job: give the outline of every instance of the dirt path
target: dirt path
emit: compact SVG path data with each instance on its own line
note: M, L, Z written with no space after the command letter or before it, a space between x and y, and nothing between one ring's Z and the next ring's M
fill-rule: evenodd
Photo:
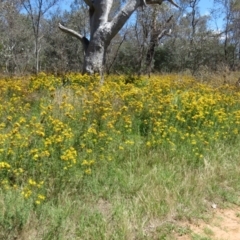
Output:
M235 208L227 209L219 209L217 208L212 210L213 212L213 218L207 223L203 221L200 221L196 224L185 224L184 223L185 227L189 227L191 231L191 234L176 237L177 240L213 240L240 240L240 207L233 207Z

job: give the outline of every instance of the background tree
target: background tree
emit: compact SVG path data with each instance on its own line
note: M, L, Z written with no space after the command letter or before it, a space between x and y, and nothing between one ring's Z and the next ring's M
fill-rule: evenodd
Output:
M231 70L235 69L238 64L239 46L239 9L240 9L239 5L239 1L235 0L215 0L214 2L216 7L216 11L221 14L223 22L223 27L221 37L224 53L224 64L230 68Z
M221 35L217 32L209 27L210 15L200 15L198 8L199 1L183 0L181 3L181 9L178 13L174 15L175 19L172 25L172 37L164 39L164 41L162 45L158 47L155 58L156 58L155 71L189 71L193 74L197 74L202 69L216 70L218 65L223 61L223 47L221 43Z
M26 16L20 13L21 7L21 3L17 0L10 0L6 1L0 1L0 29L1 33L0 38L0 65L3 72L11 74L15 73L22 74L29 69L28 67L31 60L29 53L31 46L31 35L29 29L29 22Z
M240 3L239 1L235 1L233 7L233 13L234 17L233 22L233 27L234 31L233 38L235 42L236 50L237 66L235 67L239 66L240 56Z
M116 63L113 68L118 72L124 72L129 74L133 73L144 74L148 73L149 75L154 67L154 55L156 47L158 46L160 41L164 36L169 35L168 33L172 24L171 17L173 13L168 7L168 5L155 5L148 8L138 8L135 14L135 21L128 24L127 30L128 34L126 36L121 32L120 34L125 36L125 40L122 44L121 48L117 57L116 58Z
M53 7L56 5L59 0L21 0L23 8L25 9L27 13L30 18L33 32L35 46L34 50L35 56L35 70L37 74L39 71L39 57L41 49L41 39L43 38L44 34L41 28L43 23L43 18L46 13Z

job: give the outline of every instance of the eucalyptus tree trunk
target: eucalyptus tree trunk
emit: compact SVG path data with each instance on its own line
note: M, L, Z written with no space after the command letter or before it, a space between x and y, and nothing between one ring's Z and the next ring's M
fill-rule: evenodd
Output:
M147 4L162 4L163 0L127 0L125 4L115 16L109 22L109 15L111 8L113 4L113 0L83 0L88 5L89 9L89 13L90 29L89 39L75 31L64 26L59 23L59 28L63 31L75 37L80 40L83 46L84 56L83 73L93 74L98 73L102 75L104 68L106 51L110 43L113 38L121 29L126 22L138 7L142 6L143 7L147 6ZM177 7L179 7L171 0L166 0L168 1Z

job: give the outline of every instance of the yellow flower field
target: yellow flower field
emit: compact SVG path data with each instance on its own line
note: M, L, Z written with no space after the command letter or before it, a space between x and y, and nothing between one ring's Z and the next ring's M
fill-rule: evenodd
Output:
M217 142L224 142L231 144L239 138L240 126L240 92L233 86L219 86L218 88L198 83L194 78L187 76L171 75L155 76L150 79L146 77L132 78L129 84L129 77L123 76L108 76L103 85L99 85L99 78L72 74L61 77L56 77L42 73L35 77L8 78L0 80L0 184L2 189L17 191L24 199L31 199L38 205L55 194L67 184L71 184L72 178L85 179L97 172L99 167L114 162L124 161L129 156L144 154L157 148L167 150L169 156L185 158L190 166L200 166L211 145Z

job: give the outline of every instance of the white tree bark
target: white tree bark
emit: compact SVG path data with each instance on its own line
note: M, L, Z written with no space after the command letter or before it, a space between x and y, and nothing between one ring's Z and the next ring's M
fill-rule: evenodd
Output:
M93 74L98 73L102 74L105 62L105 56L107 48L113 38L121 29L126 22L138 7L142 6L146 6L148 4L162 4L163 0L128 0L125 4L120 10L113 18L110 22L109 19L109 14L114 0L84 0L89 7L90 29L90 38L89 40L84 36L71 29L67 28L60 24L59 23L59 28L63 31L75 37L81 41L84 49L84 58L83 73ZM172 0L166 0L174 5L178 7Z

